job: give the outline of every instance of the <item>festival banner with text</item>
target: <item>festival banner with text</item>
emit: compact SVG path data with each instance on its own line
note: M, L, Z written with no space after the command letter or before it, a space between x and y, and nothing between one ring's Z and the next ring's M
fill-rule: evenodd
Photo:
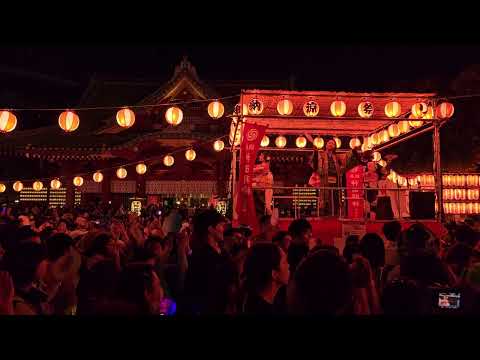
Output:
M238 185L236 210L238 217L238 223L251 226L255 233L258 228L258 221L256 214L252 188L253 172L257 154L262 139L265 133L266 127L261 125L246 123L243 130L243 136L240 148L240 157L239 180Z
M357 166L346 172L347 201L348 211L348 218L353 219L362 219L364 216L364 192L363 188L364 184L364 166Z

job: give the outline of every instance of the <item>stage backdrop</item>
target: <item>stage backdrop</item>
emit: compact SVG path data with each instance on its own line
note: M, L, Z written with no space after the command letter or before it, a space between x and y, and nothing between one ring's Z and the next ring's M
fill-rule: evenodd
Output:
M244 127L242 140L240 148L240 162L236 209L239 224L248 225L252 228L254 234L258 233L259 228L255 208L252 190L252 185L253 171L257 153L262 139L265 133L266 127L256 124L246 123Z

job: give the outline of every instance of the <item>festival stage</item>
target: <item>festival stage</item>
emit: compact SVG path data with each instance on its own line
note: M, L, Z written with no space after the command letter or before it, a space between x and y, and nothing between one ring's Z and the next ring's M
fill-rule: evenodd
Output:
M343 237L344 231L348 233L357 231L360 232L374 232L382 234L382 227L386 221L377 221L357 222L349 220L343 220L331 217L324 218L318 218L308 219L312 226L313 236L320 239L325 244L337 246L342 252L343 248ZM411 220L400 220L403 229L405 229L416 222L420 222L429 228L435 235L439 237L445 234L447 231L441 223L435 220L423 220L419 221ZM294 219L278 219L278 225L281 230L287 230L289 225Z

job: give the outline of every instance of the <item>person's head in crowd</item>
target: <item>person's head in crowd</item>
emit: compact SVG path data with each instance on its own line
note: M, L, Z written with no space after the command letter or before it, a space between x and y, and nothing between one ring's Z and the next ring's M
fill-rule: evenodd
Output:
M287 253L289 247L291 242L292 242L292 238L290 234L286 231L280 231L272 238L272 242L277 245L286 253Z
M129 264L144 264L155 265L156 259L156 255L151 251L151 247L147 248L146 246L144 247L134 247L133 252L129 261Z
M265 233L272 230L272 217L269 215L262 215L260 218L260 231L263 233Z
M67 221L63 219L59 221L57 226L56 228L56 232L59 233L66 233L68 232L68 228Z
M470 246L462 242L460 242L453 245L448 251L445 257L445 261L450 267L456 276L461 276L468 267L473 254L473 250Z
M23 226L18 229L16 236L17 242L18 243L32 242L40 244L41 243L41 239L39 234L38 234L34 231L28 226Z
M57 261L58 259L62 257L70 254L73 248L73 239L69 236L65 234L61 233L57 233L46 240L47 259L51 262Z
M416 315L421 315L423 311L423 297L421 288L415 280L403 279L398 279L387 284L382 292L381 303L384 315L400 316L405 315L409 316Z
M338 248L333 245L323 244L319 241L317 245L314 246L310 249L309 254L316 253L314 252L321 251L328 251L337 256L341 255L338 249Z
M288 249L288 253L287 257L290 265L290 271L291 275L294 273L298 265L304 257L308 255L308 253L313 246L312 235L312 228L310 223L305 219L296 219L289 225L288 231L292 237L292 242Z
M374 233L366 233L362 238L360 242L360 249L361 253L369 262L372 269L377 269L382 267L385 263L385 252L384 243L382 239L378 234Z
M218 248L219 247L219 243L223 241L224 226L226 222L225 218L215 210L211 209L207 209L195 215L193 222L192 247L201 247L208 245Z
M98 313L97 307L103 303L110 303L115 296L119 280L119 275L117 267L113 261L87 261L86 266L87 271L82 271L77 288L77 295L78 299L77 310L77 314L81 315L86 314L93 314ZM91 257L89 260L93 260Z
M88 221L86 217L81 215L80 215L76 217L75 222L76 228L79 230L87 230L88 228Z
M46 275L42 273L43 267L39 266L46 257L45 248L40 244L33 242L25 242L18 245L15 250L7 253L4 259L6 268L12 277L15 289L18 290L27 291L39 279Z
M145 242L144 248L154 257L155 261L162 263L167 263L168 259L173 248L173 243L171 238L163 238L159 236L149 236Z
M343 250L343 256L347 262L347 263L351 264L353 260L354 256L361 255L361 249L359 244L357 243L349 243L351 244L346 244Z
M127 223L129 224L133 224L138 222L138 215L134 212L129 212L127 215Z
M480 216L478 215L469 215L465 220L464 222L471 228L476 232L480 232Z
M352 313L353 295L352 280L348 265L343 258L337 256L330 251L317 251L304 259L298 267L289 286L287 293L287 301L289 312L293 314L332 315L339 315Z
M384 224L383 227L383 233L386 239L391 242L396 244L399 240L401 233L401 226L400 222L396 221L391 221Z
M41 242L43 244L55 233L54 229L51 227L46 227L39 233Z
M292 237L292 243L299 244L303 244L308 245L309 241L312 236L312 227L308 220L304 219L295 219L289 226L288 231Z
M465 224L461 224L456 227L455 233L455 237L457 242L465 244L473 248L476 246L479 240L479 234L471 227Z
M100 233L95 236L92 241L90 245L85 252L85 256L89 257L98 256L102 256L108 258L112 258L114 254L113 244L113 240L111 234L107 233Z
M360 239L358 235L350 235L346 238L345 242L345 246L356 244L359 245L360 241Z
M422 252L418 251L409 255L402 260L400 265L401 274L403 277L417 281L422 285L427 286L438 286L436 285L444 286L453 285L446 266L436 255L431 252L425 250Z
M480 263L473 263L468 269L466 273L465 280L466 285L472 289L477 293L480 294Z
M159 314L159 310L161 302L164 296L164 292L157 274L150 265L136 264L125 267L120 276L119 283L118 295L120 299L132 305L136 306L138 310L138 314Z
M423 224L419 223L415 223L408 228L402 235L402 239L400 243L400 251L402 255L409 255L414 254L420 252L429 252L435 255L438 251L439 245L439 241L435 237Z
M287 284L289 279L289 268L286 255L282 249L276 245L271 243L261 243L253 246L249 251L245 260L243 269L244 273L245 285L247 292L251 294L256 294L264 298L267 302L272 303L276 293L280 287Z
M223 244L224 250L228 252L229 253L231 253L234 248L238 248L246 243L246 239L245 238L244 233L241 228L236 228L230 227L229 229L225 230L224 235L224 239Z
M26 227L30 227L32 224L30 217L26 214L20 214L18 217L19 224L21 227L26 226Z
M336 150L336 143L334 139L332 138L331 138L327 140L325 150L326 148L327 152L335 152Z

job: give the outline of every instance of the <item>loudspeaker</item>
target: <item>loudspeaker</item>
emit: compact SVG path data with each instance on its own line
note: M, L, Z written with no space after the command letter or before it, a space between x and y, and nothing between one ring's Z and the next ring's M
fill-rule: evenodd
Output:
M410 215L412 219L435 219L435 192L415 192L411 191L409 195L409 203Z

